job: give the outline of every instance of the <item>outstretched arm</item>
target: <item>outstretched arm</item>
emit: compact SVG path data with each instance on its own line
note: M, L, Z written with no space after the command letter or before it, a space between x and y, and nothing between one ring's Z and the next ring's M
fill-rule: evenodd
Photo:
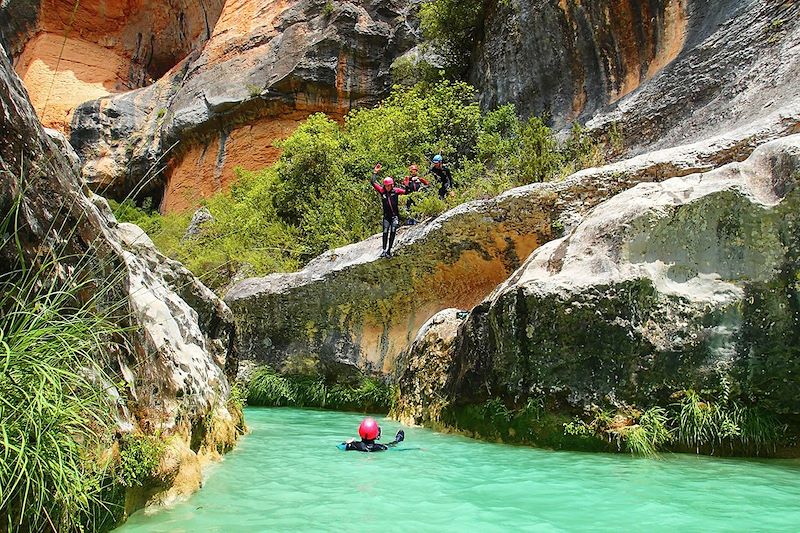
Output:
M382 166L379 162L375 167L371 179L371 184L376 191L382 194L384 191L383 187L378 183L378 175L382 169Z
M399 429L396 435L395 440L385 445L389 447L394 447L398 445L400 443L404 441L404 431Z
M429 183L426 179L421 176L419 176L419 180L426 186L430 185L429 184Z

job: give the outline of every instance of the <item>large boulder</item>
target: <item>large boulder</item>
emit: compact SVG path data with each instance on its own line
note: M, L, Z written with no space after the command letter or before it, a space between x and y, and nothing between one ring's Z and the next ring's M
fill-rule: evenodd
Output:
M441 419L441 412L450 403L444 393L453 361L458 330L467 315L465 311L454 309L445 309L435 315L423 325L408 351L399 362L397 379L398 391L398 399L393 409L393 416L403 423L411 425L416 424L435 423Z
M796 80L800 72L800 4L770 0L659 0L646 2L609 0L586 2L575 0L547 0L498 2L486 17L484 37L474 53L470 79L479 90L484 108L513 101L524 115L548 113L556 127L566 127L574 120L585 122L601 111L601 117L588 123L592 128L610 133L612 125L632 154L693 142L731 130L797 102L800 91Z
M712 170L731 160L745 159L756 145L781 134L784 126L768 121L700 143L651 153L600 168L584 170L560 182L534 184L511 190L495 198L463 205L424 224L400 229L393 260L379 260L380 236L325 253L299 272L249 279L235 285L225 297L237 321L239 352L245 359L268 363L286 372L328 372L346 367L390 375L394 372L397 356L408 349L421 326L434 314L449 307L471 309L516 270L534 249L572 229L591 208L636 184Z
M19 259L55 276L82 276L91 281L102 305L127 332L125 342L112 345L99 363L126 384L117 391L110 383L107 391L122 402L118 428L123 432L137 428L147 433L163 432L193 444L192 455L207 449L231 446L235 439L241 413L229 411L227 403L230 387L224 371L236 372L230 349L235 338L229 308L180 264L161 256L138 226L116 223L104 199L89 192L74 170L74 154L61 152L72 150L58 134L53 141L42 128L5 51L0 46L0 173L0 210L4 218L16 208L14 239L6 238L0 252L0 271L6 276L20 268Z
M480 404L490 397L515 399L545 395L576 407L598 405L668 405L672 393L686 389L722 391L760 403L774 413L799 413L800 357L798 350L800 250L800 136L796 135L760 146L744 163L733 163L716 170L637 186L596 207L573 232L538 249L519 270L474 309L459 334L445 395L456 404Z

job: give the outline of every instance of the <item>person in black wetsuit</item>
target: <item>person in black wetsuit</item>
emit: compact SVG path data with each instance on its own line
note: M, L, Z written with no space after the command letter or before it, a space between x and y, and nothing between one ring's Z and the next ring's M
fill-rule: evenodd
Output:
M437 177L440 183L439 196L442 201L455 186L451 172L447 166L443 164L443 157L440 155L436 155L433 159L433 164L430 170L431 173Z
M362 440L357 442L354 438L337 446L344 451L376 452L385 451L395 446L404 440L404 433L402 429L398 431L393 442L385 444L375 442L380 439L381 431L379 426L375 420L371 418L366 418L361 423L359 427L359 435Z
M418 168L416 164L412 164L409 168L410 175L405 177L403 184L405 190L407 194L418 192L425 188L430 184L424 178L418 175ZM411 210L415 203L413 196L409 196L407 200L406 206L409 213L406 223L408 225L413 225L417 224L417 220L412 217Z
M377 164L373 172L371 183L373 187L380 195L382 200L383 214L383 250L380 257L391 258L392 256L391 250L395 239L397 230L399 226L399 195L406 195L405 189L395 186L393 178L388 177L383 180L383 185L378 184L378 175L382 169L381 164Z

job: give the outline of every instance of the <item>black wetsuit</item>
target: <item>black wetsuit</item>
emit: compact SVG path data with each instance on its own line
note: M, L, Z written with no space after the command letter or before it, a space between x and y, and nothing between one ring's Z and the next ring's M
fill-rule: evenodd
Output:
M371 452L379 452L388 450L390 447L394 447L404 440L404 430L399 430L394 441L387 444L381 444L374 441L376 440L366 440L343 443L345 451L357 451L370 453Z
M436 176L440 183L439 195L441 199L445 198L450 190L455 187L451 172L447 166L443 165L439 168L432 166L430 172Z
M406 195L405 189L395 186L390 190L385 189L383 185L379 184L377 178L377 174L373 173L371 181L372 186L381 196L383 212L383 252L390 254L399 224L399 195Z
M373 441L355 441L346 443L346 451L374 452L385 451L389 448L387 445L380 444Z

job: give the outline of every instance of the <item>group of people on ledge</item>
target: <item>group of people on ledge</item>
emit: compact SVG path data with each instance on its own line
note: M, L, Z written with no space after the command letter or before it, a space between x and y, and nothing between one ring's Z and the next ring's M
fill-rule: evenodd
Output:
M401 186L396 185L393 177L389 176L385 177L381 183L378 177L382 170L382 166L379 162L374 168L371 180L371 184L381 197L383 210L383 218L382 249L381 258L391 258L393 245L400 222L399 196L421 191L429 185L428 181L420 175L417 165L413 164L409 167L409 174L405 177ZM454 187L452 173L444 163L442 155L435 155L429 172L439 180L439 198L444 199ZM407 220L407 225L413 225L417 223L410 213L414 203L413 197L408 197L406 207L409 212Z

